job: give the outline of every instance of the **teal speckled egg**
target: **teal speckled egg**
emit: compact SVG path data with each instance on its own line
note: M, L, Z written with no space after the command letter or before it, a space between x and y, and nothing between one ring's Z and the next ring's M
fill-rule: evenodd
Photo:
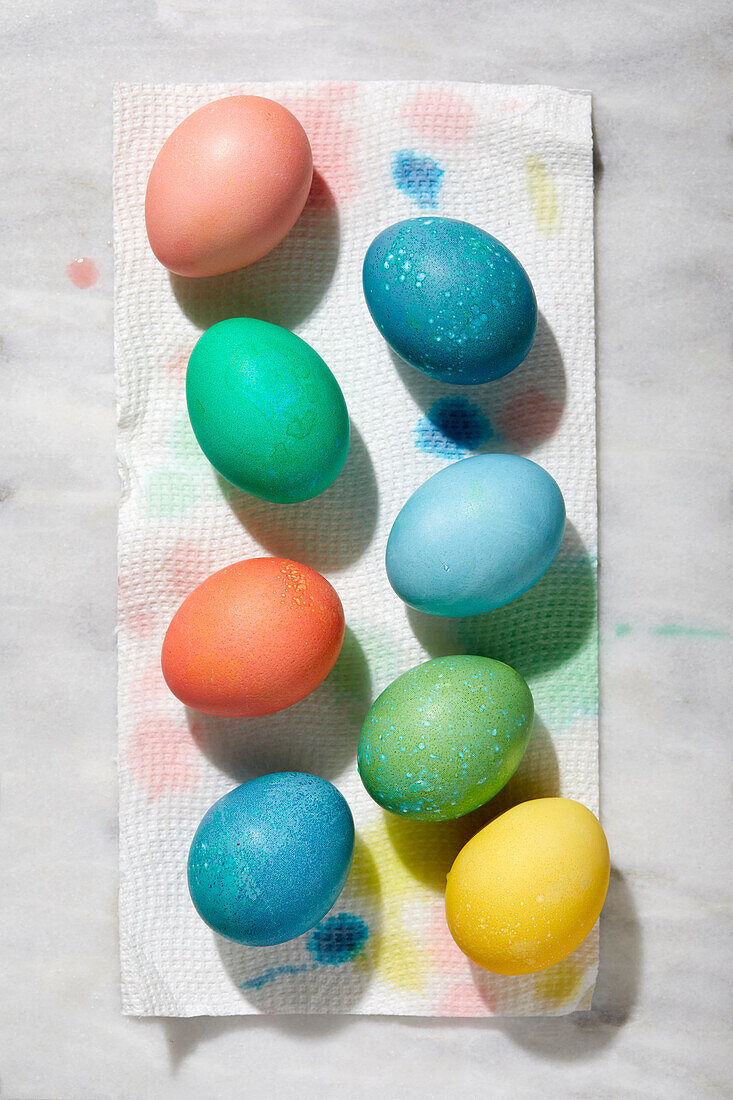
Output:
M369 246L363 266L363 287L367 306L377 327L392 348L411 365L440 381L460 385L484 383L507 375L525 359L533 343L537 320L537 305L531 282L520 262L504 244L477 226L450 218L419 217L399 222L382 231Z
M513 668L490 658L460 655L433 659L401 675L377 698L366 717L359 742L358 769L369 795L387 811L409 818L431 821L455 819L483 805L502 789L519 766L529 740L534 712L533 699L525 680Z
M282 327L252 318L233 318L217 323L202 334L191 355L187 369L186 392L189 415L199 445L215 469L228 481L253 496L273 502L286 503L305 501L318 495L330 485L344 466L349 444L349 422L345 402L336 379L320 356L302 339Z

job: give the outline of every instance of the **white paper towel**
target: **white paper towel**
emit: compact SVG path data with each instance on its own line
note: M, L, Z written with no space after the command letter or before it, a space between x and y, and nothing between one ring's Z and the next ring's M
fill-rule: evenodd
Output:
M558 1014L589 1006L597 968L597 932L565 962L536 977L497 978L475 968L452 944L443 915L441 884L457 850L482 822L476 816L443 825L421 825L386 816L366 795L354 767L358 732L368 704L394 677L432 654L474 651L505 660L527 676L539 715L525 762L492 807L561 792L597 810L596 533L592 147L589 95L542 87L392 83L302 83L298 84L120 85L115 92L115 340L119 403L119 459L123 486L119 530L120 921L123 1011L130 1014L188 1015L272 1012L367 1013L456 1016ZM311 138L317 175L307 208L291 234L272 254L243 272L204 281L170 278L148 249L142 212L147 175L164 138L192 110L216 97L251 92L280 100L297 114ZM353 421L352 447L344 471L327 493L304 505L274 506L225 488L199 450L187 420L183 385L188 355L202 328L233 315L254 315L292 329L314 346L338 377ZM162 682L158 653L167 624L184 596L214 569L262 552L292 557L325 572L342 597L349 628L342 657L328 680L303 703L270 718L234 722L186 713ZM189 842L205 809L237 782L276 769L310 771L334 781L351 804L359 838L347 888L319 933L275 948L243 948L221 940L199 920L187 895L185 868ZM533 281L542 315L533 352L512 375L488 386L460 388L438 384L394 359L371 321L361 295L360 269L367 245L383 226L427 210L472 221L501 239L518 256ZM385 580L384 547L392 521L409 494L438 468L477 449L526 453L548 469L562 487L570 523L559 559L533 590L506 608L474 620L439 620L406 611Z

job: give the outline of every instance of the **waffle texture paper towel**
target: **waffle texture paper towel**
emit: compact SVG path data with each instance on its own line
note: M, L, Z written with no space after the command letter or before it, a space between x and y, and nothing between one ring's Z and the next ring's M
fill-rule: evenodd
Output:
M465 652L500 658L524 673L535 696L537 719L528 753L517 775L492 806L560 792L597 810L596 486L595 482L592 139L589 96L542 87L387 83L118 86L115 101L115 319L122 491L119 534L120 913L123 1009L128 1014L370 1013L451 1016L558 1014L589 1006L597 968L596 932L567 961L540 975L500 979L477 969L455 948L445 924L442 895L446 872L461 845L482 823L476 816L443 825L411 823L384 814L365 793L354 766L358 733L368 705L391 680L430 655ZM156 154L171 130L198 105L233 93L254 93L280 100L294 111L310 135L317 173L301 220L275 252L243 272L202 281L169 277L147 245L143 212L146 179ZM188 356L202 328L236 314L255 316L291 328L317 349L341 383L354 426L349 458L334 486L312 502L281 507L247 497L221 483L199 450L188 423L183 389ZM328 575L343 600L348 627L343 653L329 679L303 703L269 718L228 722L186 712L162 681L158 657L166 627L182 599L212 571L245 557L286 555ZM314 933L279 948L244 948L220 939L197 918L186 888L186 857L192 836L206 808L239 781L279 769L313 772L334 782L350 802L358 834L352 873L332 913ZM465 219L491 231L515 252L533 280L542 317L529 359L506 379L479 388L438 384L394 359L370 319L360 290L364 250L380 229L401 218L428 212ZM388 586L383 554L391 522L412 491L445 464L477 451L508 451L529 455L552 473L565 494L569 523L560 555L542 581L512 605L476 619L444 620L409 612Z

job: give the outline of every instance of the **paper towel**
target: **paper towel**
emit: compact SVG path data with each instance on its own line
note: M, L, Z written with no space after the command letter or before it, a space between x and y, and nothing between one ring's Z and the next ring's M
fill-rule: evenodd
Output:
M354 767L358 732L368 704L394 677L431 655L471 651L506 660L526 676L535 696L537 720L525 762L492 808L540 795L563 793L597 810L596 486L595 479L592 144L589 95L533 86L341 82L285 84L120 85L115 91L115 341L119 405L119 458L122 482L119 533L120 922L123 1012L130 1014L369 1013L450 1016L558 1014L589 1005L597 968L596 932L565 962L538 976L492 977L469 963L450 940L443 913L442 886L453 856L481 822L475 815L454 823L423 825L386 816L366 795ZM294 230L272 254L244 272L201 281L169 277L147 247L143 211L146 177L163 140L184 117L208 100L235 93L268 95L292 108L311 137L316 173L310 200ZM195 443L185 411L184 382L187 357L202 328L231 315L254 315L297 331L323 356L342 386L354 427L349 458L336 484L314 501L283 507L248 498L219 480ZM288 556L325 572L343 599L348 628L344 651L332 675L311 697L279 715L239 723L187 713L162 683L158 653L167 624L184 596L216 568L261 553ZM196 915L186 889L186 853L199 819L214 800L240 781L276 769L310 771L334 781L350 802L359 836L350 881L320 933L274 948L243 948L218 938ZM438 384L393 358L368 315L359 284L363 255L378 230L401 218L428 211L473 221L498 237L518 256L534 283L541 315L536 344L527 361L508 377L488 386L461 388ZM528 454L553 474L565 495L569 524L559 559L534 589L506 608L474 620L438 620L408 611L387 585L383 551L391 523L409 494L443 464L479 450Z

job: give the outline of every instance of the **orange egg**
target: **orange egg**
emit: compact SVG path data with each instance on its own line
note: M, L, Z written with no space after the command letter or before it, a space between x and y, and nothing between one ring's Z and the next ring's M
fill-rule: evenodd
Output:
M208 714L226 717L248 717L265 715L284 709L309 695L330 672L339 654L344 636L344 612L338 595L326 578L307 566L283 558L258 558L241 561L212 574L187 597L171 621L162 646L162 671L169 688L185 705Z
M307 135L296 118L284 106L260 96L240 95L215 101L194 111L174 130L158 154L149 176L145 202L145 217L149 241L155 255L166 268L179 275L197 277L223 274L251 264L274 248L291 229L305 205L312 179L312 155Z

